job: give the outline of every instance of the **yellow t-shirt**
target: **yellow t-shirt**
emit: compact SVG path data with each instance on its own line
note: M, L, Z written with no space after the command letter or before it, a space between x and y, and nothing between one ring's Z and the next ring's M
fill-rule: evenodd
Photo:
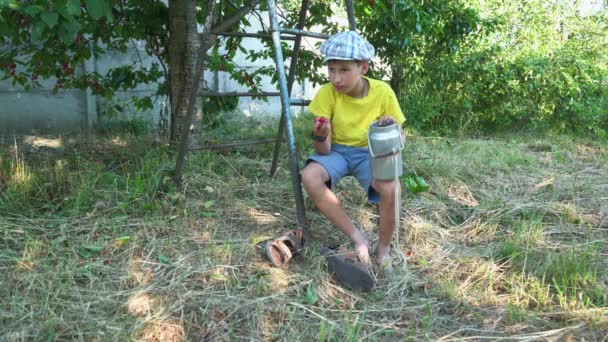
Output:
M385 82L364 77L369 81L370 88L366 97L362 98L354 98L336 91L334 87L329 83L322 86L307 108L315 115L330 119L332 130L332 142L343 145L358 147L368 147L367 137L370 124L381 116L388 115L392 116L400 126L405 120L395 95L390 86Z

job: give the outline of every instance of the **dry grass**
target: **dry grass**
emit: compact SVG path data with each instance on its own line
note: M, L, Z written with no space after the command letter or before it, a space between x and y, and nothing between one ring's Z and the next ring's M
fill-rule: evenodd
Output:
M392 277L381 279L370 294L353 293L339 285L326 271L319 247L347 242L306 200L311 239L306 249L283 269L272 268L263 255L258 243L294 227L295 210L287 165L283 164L274 180L266 176L270 165L269 152L261 148L252 152L192 155L189 161L182 192L166 191L154 198L155 210L130 209L121 202L139 204L147 199L131 186L107 190L82 211L24 212L4 211L0 217L0 283L0 339L9 341L48 340L140 340L144 341L227 340L383 340L508 340L513 341L554 340L606 340L608 325L607 271L608 235L608 151L605 143L572 141L556 138L539 141L524 137L477 140L456 140L414 137L404 152L406 172L414 170L431 184L431 191L420 194L403 193L399 248L414 251L405 269L400 267ZM350 215L375 242L378 217L375 208L364 203L364 196L352 179L341 183L338 193ZM1 154L0 179L10 170L35 171L34 162L26 155L16 164L8 153ZM90 178L100 183L111 170L134 164L134 159L120 157L98 160L100 175ZM60 175L67 182L84 173L77 168ZM151 168L170 165L173 159L160 157ZM61 141L68 152L71 144Z

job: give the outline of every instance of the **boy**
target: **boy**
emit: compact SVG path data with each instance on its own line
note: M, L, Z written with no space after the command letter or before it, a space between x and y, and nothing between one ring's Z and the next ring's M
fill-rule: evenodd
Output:
M401 126L405 119L394 93L388 84L364 76L369 69L369 61L373 58L375 50L366 40L352 30L333 35L321 45L321 53L328 68L329 83L322 86L308 107L315 117L312 132L313 146L316 152L308 160L302 172L302 182L309 195L319 210L352 241L360 261L367 267L369 262L369 242L366 236L357 228L341 206L332 190L338 181L346 175L354 175L367 193L369 202L378 204L380 217L379 224L379 237L376 250L375 262L382 266L390 267L389 252L395 224L395 193L399 188L399 182L372 179L367 137L370 124L376 120L381 124L396 123Z

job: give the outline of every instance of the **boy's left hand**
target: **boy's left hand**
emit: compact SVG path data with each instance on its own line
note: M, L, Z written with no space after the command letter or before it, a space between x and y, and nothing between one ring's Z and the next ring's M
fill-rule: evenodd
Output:
M323 117L315 117L314 120L313 130L313 134L320 137L324 137L328 135L330 131L331 127L330 122L327 118Z
M385 115L377 119L378 124L381 126L386 126L392 124L396 122L394 118L392 116L388 115Z

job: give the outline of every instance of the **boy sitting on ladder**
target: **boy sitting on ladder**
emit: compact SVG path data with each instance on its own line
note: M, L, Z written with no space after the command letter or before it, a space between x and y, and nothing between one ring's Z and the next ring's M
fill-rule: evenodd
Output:
M394 180L380 180L372 178L370 155L368 151L368 129L373 122L383 125L395 123L401 126L405 120L395 94L389 85L384 82L366 77L370 61L374 56L374 47L353 30L333 35L321 45L321 53L327 66L330 83L322 86L308 107L315 117L312 132L313 146L316 152L310 156L302 173L302 183L319 211L324 215L351 240L359 261L367 268L369 264L369 241L365 234L357 228L340 204L336 196L332 191L340 179L352 174L367 193L368 202L377 203L379 210L379 237L376 248L374 262L384 268L390 268L389 251L395 228L395 194L400 188L399 182Z

